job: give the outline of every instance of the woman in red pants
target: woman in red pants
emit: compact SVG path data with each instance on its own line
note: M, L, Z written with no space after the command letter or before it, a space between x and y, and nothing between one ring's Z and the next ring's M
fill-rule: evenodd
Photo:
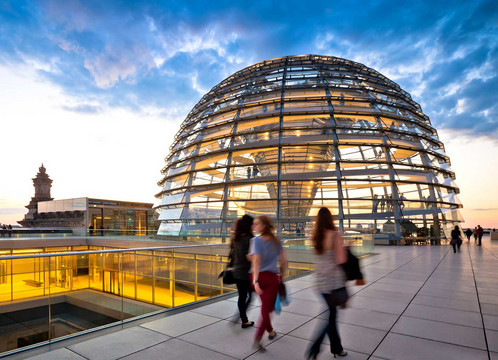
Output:
M261 314L255 338L255 346L262 351L266 350L261 343L264 332L267 331L269 339L273 339L276 335L271 323L270 314L274 309L280 282L279 270L277 266L277 262L280 258L280 268L282 276L287 266L286 256L280 240L274 233L274 227L270 219L265 216L258 216L253 223L253 231L260 234L251 240L252 272L252 283L256 292L260 295L261 301Z

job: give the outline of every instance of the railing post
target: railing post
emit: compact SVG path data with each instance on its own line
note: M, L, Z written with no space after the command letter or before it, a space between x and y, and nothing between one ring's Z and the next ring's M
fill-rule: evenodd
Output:
M194 298L196 302L198 299L198 269L197 258L197 254L194 254L194 268L195 272L194 279Z
M172 307L176 306L175 305L175 252L173 248L172 250L171 256L170 271L170 290L172 297Z
M219 278L219 282L220 292L222 295L224 291L223 282L223 277ZM220 260L222 270L223 268L224 270L223 257L221 254L219 258Z
M152 303L155 304L155 286L156 280L155 269L157 261L156 260L155 251L153 250L151 250L152 271Z
M51 257L48 257L48 316L48 328L49 342L50 342L52 337L51 330L51 288L50 290L51 282Z
M120 294L121 296L121 321L125 320L124 319L124 277L123 268L122 263L123 265L123 258L122 260L123 254L123 252L118 253L119 257L118 256L119 264L119 274L118 279L121 278Z
M138 289L137 282L138 264L137 252L135 251L133 252L134 256L134 295L135 301L137 298L137 287Z
M11 278L10 276L11 288L11 301L13 301L13 294L14 290L13 279L14 276L13 271L13 263L14 259L11 259L10 262L10 270ZM13 253L11 250L11 254Z

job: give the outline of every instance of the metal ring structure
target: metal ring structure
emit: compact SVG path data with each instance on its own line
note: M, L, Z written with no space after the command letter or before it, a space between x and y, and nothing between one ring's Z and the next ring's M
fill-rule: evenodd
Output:
M319 208L326 207L331 210L341 230L353 233L387 233L398 239L404 236L428 236L444 238L453 227L463 220L459 214L458 188L454 182L455 176L437 132L419 105L397 84L376 71L362 64L337 57L314 55L299 55L266 60L236 72L211 89L192 109L177 132L158 183L162 190L157 194L160 225L158 235L174 235L229 236L234 220L245 214L253 216L266 215L272 218L280 235L301 235L310 231Z

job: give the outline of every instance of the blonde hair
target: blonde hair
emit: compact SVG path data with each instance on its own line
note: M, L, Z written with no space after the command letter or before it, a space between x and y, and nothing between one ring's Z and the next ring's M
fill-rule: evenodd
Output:
M274 244L277 249L280 245L280 241L279 239L275 234L275 228L270 218L264 215L261 215L256 218L261 224L263 226L263 230L261 233L262 236L265 236L270 237Z

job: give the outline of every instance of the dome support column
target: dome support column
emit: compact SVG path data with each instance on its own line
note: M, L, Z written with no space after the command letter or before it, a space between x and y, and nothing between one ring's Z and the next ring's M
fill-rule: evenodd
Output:
M399 207L399 196L398 189L396 183L395 173L392 161L391 152L390 145L389 147L388 137L384 130L384 128L378 116L376 116L378 127L381 129L383 145L389 172L389 177L391 185L392 202L392 206L394 214L395 234L395 242L399 245L401 238L401 222L402 218L401 213Z
M282 149L283 127L283 117L285 94L285 87L287 71L288 60L286 57L282 80L281 93L280 105L279 118L279 137L278 154L277 177L277 203L276 214L277 222L276 220L277 233L280 233L282 230L282 222L281 215L282 217L281 204L281 190L282 160Z
M432 234L430 234L431 240L431 245L433 242L432 236L436 238L434 242L436 244L440 244L441 238L441 230L439 222L438 214L439 210L436 205L437 204L427 201L426 206L431 208L431 211L433 219ZM434 183L433 178L429 179L426 179L432 183L428 185L429 195L429 200L433 200L437 201L436 193L434 189ZM425 151L421 151L420 153L422 161L424 166L428 167L432 166L429 157ZM422 143L421 145L423 150Z
M228 192L230 180L230 172L231 168L232 156L234 144L234 137L237 132L237 127L238 121L235 121L232 130L229 146L230 150L227 156L226 171L224 179L223 202L221 214L221 234L222 242L225 243L227 239L227 237L230 238L230 234L227 234L227 221L228 221L226 216L228 208L229 197L228 196ZM240 108L235 115L234 119L238 120L240 116Z
M340 160L341 158L339 150L339 139L338 139L336 126L337 126L334 116L333 117L334 111L333 106L331 102L331 96L328 87L325 89L328 100L328 105L330 113L330 124L332 128L333 146L334 150L335 166L335 171L337 183L338 199L338 212L337 216L339 223L339 228L342 233L344 233L344 218L343 201L342 178L342 174L340 164Z

